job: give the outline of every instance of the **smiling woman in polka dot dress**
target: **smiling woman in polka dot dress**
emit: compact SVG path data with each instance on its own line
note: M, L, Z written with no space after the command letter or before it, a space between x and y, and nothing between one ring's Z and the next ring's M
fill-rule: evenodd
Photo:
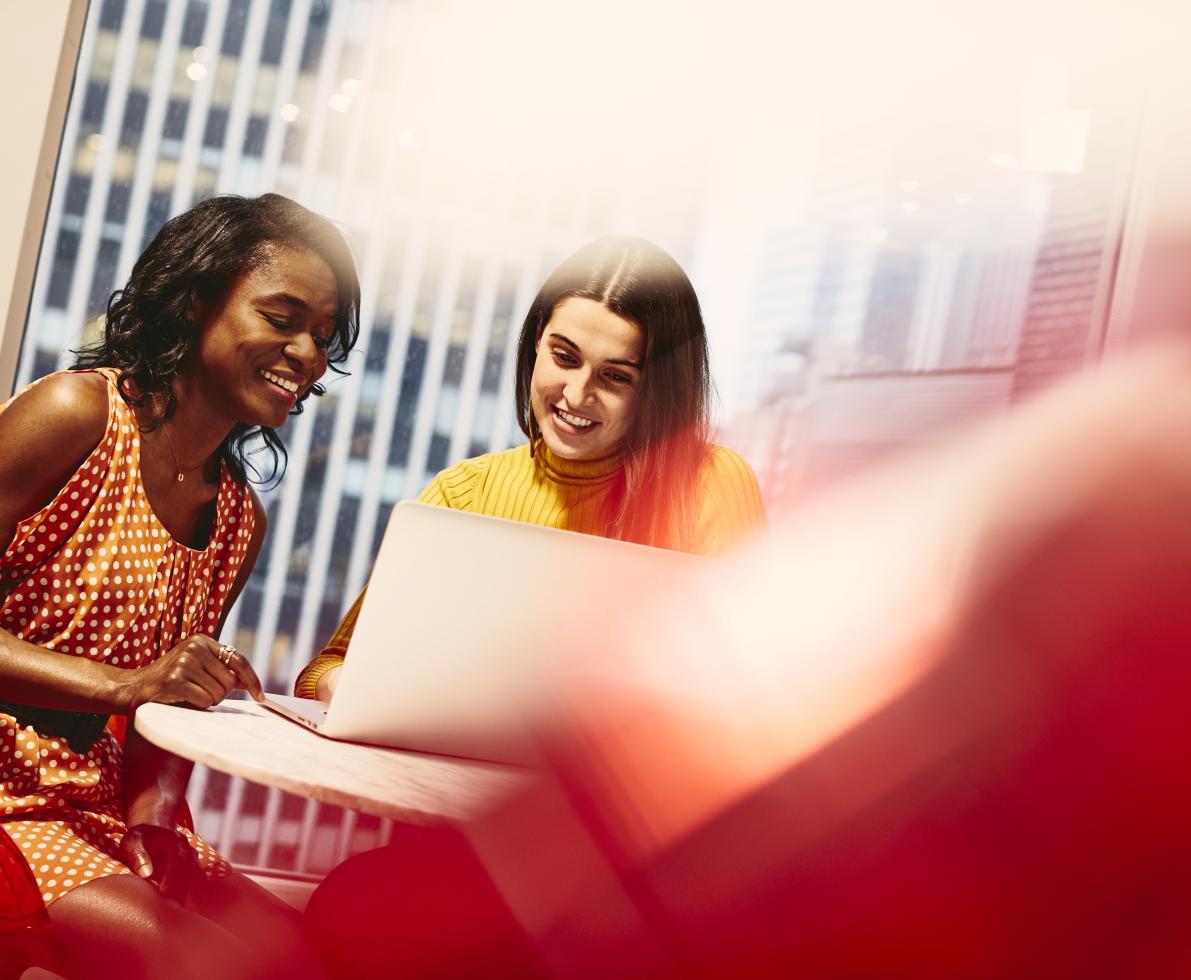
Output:
M350 250L335 226L284 197L268 194L258 198L216 197L175 218L160 231L108 305L103 340L82 353L74 369L35 382L0 409L0 716L0 827L20 848L44 896L64 971L71 976L317 976L289 910L232 868L206 844L176 822L191 765L143 741L129 725L123 748L104 726L109 716L128 716L148 701L207 707L238 687L260 696L260 683L242 655L214 640L254 564L265 530L264 512L248 484L248 449L260 438L282 466L285 452L273 431L298 411L328 367L343 361L358 336L359 287Z

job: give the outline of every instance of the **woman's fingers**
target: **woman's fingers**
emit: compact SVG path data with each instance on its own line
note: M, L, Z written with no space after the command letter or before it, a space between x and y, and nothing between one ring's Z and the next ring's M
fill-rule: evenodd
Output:
M203 666L208 676L212 678L219 686L219 695L215 701L221 700L232 690L239 686L239 679L230 661L229 651L234 649L225 645L214 644L214 655L204 657Z
M124 843L124 850L128 865L136 876L145 879L151 879L154 871L154 865L139 835L129 833Z
M219 703L224 699L231 688L217 677L206 664L197 672L192 682L202 689L207 700L203 707L207 707Z
M235 687L249 692L256 702L264 699L263 687L255 671L252 667L247 658L234 647L226 645L220 648L221 660L234 675L235 679Z
M139 697L137 704L147 700L206 708L220 702L234 689L246 689L257 702L263 700L264 694L261 682L247 659L232 646L220 643L205 635L195 634L178 644L156 662L142 669L145 694Z
M195 854L184 837L174 828L150 824L138 824L129 829L121 845L125 862L137 876L152 882L163 895L184 903L192 875L199 866Z
M223 699L225 692L208 677L203 680L195 679L187 681L181 692L181 699L186 706L205 709L219 703Z
M333 667L317 680L315 693L319 701L329 704L334 694L342 669L342 664Z
M199 660L202 670L192 679L206 691L210 699L207 704L198 706L205 707L221 702L234 688L248 691L255 700L262 701L264 696L263 687L256 673L247 659L235 647L217 642L206 636L193 636L191 640L200 642L203 652Z
M185 840L175 833L173 840L163 843L164 855L163 868L158 881L159 891L165 896L184 903L189 887L191 875L198 866L194 853Z

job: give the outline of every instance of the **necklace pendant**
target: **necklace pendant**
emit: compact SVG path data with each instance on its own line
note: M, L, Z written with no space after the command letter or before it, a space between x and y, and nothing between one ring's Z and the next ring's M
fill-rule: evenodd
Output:
M177 477L177 482L180 483L184 481L184 476L182 472L178 470Z

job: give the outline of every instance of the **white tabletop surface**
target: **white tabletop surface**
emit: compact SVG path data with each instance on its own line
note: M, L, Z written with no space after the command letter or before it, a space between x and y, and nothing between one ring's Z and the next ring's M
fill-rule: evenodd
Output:
M504 765L329 740L250 701L229 700L205 711L149 703L137 709L134 727L149 741L176 754L224 772L313 799L404 822L420 823L467 819L527 781L528 771Z

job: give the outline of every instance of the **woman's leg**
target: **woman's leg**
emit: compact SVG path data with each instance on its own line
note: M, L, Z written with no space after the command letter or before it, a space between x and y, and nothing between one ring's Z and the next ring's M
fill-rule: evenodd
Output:
M543 975L529 939L464 836L452 827L396 826L392 844L350 858L333 870L312 896L306 911L307 929L329 973L338 980L413 980L509 977L532 980Z
M305 933L301 914L244 875L233 874L225 877L200 881L192 888L187 901L187 907L215 923L251 947L267 975L283 976L289 980L314 980L325 977Z
M78 887L51 904L48 910L63 968L69 977L100 980L135 977L187 980L214 977L239 980L269 977L256 963L253 948L215 922L159 895L154 885L131 875L106 876Z

